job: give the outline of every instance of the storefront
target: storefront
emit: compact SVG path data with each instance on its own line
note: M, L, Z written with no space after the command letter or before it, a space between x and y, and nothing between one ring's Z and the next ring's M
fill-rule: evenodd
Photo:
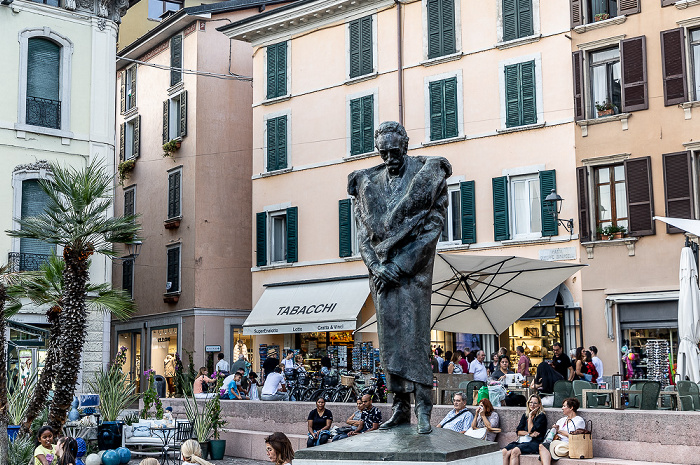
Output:
M164 376L167 384L167 396L174 395L175 389L175 355L178 351L178 327L174 325L161 327L151 328L150 332L151 344L151 366L156 372L156 374Z
M30 325L8 320L7 325L9 332L7 360L8 360L8 373L10 377L17 377L18 380L26 380L35 372L39 375L44 367L47 351L48 325Z
M127 373L129 381L135 381L140 379L140 376L143 371L142 366L141 343L142 337L140 331L130 331L126 332L120 332L117 336L117 351L122 347L126 348L125 354L126 356L126 360L123 366L123 372ZM140 383L136 383L136 393L140 392Z

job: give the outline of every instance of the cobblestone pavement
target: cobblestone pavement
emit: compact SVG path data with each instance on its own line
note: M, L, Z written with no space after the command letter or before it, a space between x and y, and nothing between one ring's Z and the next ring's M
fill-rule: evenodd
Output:
M223 460L211 461L210 462L216 465L261 465L270 464L270 461L262 461L243 458L234 457L230 457L226 456ZM128 465L138 465L141 460L141 458L137 459L132 459ZM176 460L175 465L178 465Z

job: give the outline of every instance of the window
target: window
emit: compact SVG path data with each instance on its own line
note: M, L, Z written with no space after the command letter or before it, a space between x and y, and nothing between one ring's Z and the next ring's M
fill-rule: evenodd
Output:
M182 6L182 2L172 2L161 0L148 0L148 18L155 20L160 20L162 15L167 11L175 11L179 10Z
M297 237L298 207L290 207L283 210L278 210L256 213L256 260L257 266L264 266L270 263L286 262L291 263L298 261L298 241Z
M572 28L580 25L601 21L618 16L635 14L641 12L641 0L571 0L570 4L571 8L571 24Z
M694 100L698 100L700 97L700 29L697 29L689 31L690 37L690 48L691 52L690 54L692 62L693 96Z
M621 98L621 82L620 55L618 46L604 50L597 51L590 53L590 67L589 74L591 78L590 89L591 87L591 108L598 110L591 115L595 118L603 116L607 116L605 107L612 106L607 110L612 110L611 114L615 114L620 113L622 107Z
M502 0L503 34L503 41L509 41L524 37L530 36L534 34L533 21L533 0Z
M543 170L538 173L499 177L492 180L494 213L494 235L496 242L511 239L520 240L545 236L553 236L558 234L558 223L545 209L543 199L556 187L556 178L554 170Z
M187 132L187 90L182 92L163 102L163 144L177 138L182 138L186 136Z
M373 34L372 15L349 22L349 58L350 62L349 71L349 77L352 78L369 74L374 70L373 55L373 42L372 38Z
M46 261L51 254L55 252L55 246L47 243L38 239L26 238L20 238L19 263L19 271L34 271L38 270L40 265ZM49 201L49 197L42 188L38 179L27 179L22 182L21 205L21 218L25 219L43 214L45 207Z
M448 192L449 202L447 216L443 228L440 240L444 242L449 241L461 241L461 212L460 191L455 188L450 188Z
M280 43L268 46L266 50L267 54L266 66L267 84L267 91L266 95L268 99L280 97L287 95L287 65L288 61L287 48L287 42Z
M268 172L284 169L288 168L288 133L287 128L288 124L287 115L267 118L265 127L266 131L266 168Z
M134 263L133 259L129 260L124 260L122 264L122 289L128 293L129 298L133 298L133 279Z
M446 79L431 81L428 88L429 94L430 140L433 141L459 136L458 105L458 87L457 76Z
M374 151L374 131L375 127L374 118L374 94L364 96L350 100L350 155L357 155Z
M131 216L135 215L135 187L133 186L124 190L124 211L123 216Z
M537 123L536 87L537 87L535 71L535 60L526 62L504 66L505 80L506 120L506 127L514 127Z
M181 291L180 286L180 256L181 248L180 244L175 245L167 248L167 265L166 288L166 293L177 293Z
M168 213L167 219L182 217L181 204L181 177L182 171L180 167L168 173Z
M121 112L122 114L136 107L136 78L137 70L136 66L132 66L121 73Z
M140 155L140 116L137 115L136 117L129 120L121 125L120 130L120 161L136 158Z
M354 204L352 199L343 199L339 201L339 257L350 257L359 254L359 247L356 224L356 218L354 212Z
M466 181L455 185L451 185L448 189L448 198L449 202L447 215L440 238L440 242L459 242L464 244L476 242L475 212L474 189L474 181Z
M60 64L61 46L50 40L36 37L28 39L27 82L26 113L26 124L50 128L61 129L61 103L59 91L60 83Z
M37 3L42 3L50 6L54 6L56 7L60 6L58 0L30 0Z
M457 49L456 39L455 8L455 0L426 0L427 6L427 55L428 59L435 58L456 53Z
M595 165L577 168L577 176L579 211L579 235L582 241L590 241L597 229L611 225L625 226L631 236L641 236L655 234L652 187L651 182L651 160L649 156L625 160L621 163ZM683 195L672 190L671 195L667 194L667 199L682 200Z
M170 85L171 87L182 81L182 72L183 62L182 43L183 39L182 35L176 35L170 39L170 65L171 69L170 78Z

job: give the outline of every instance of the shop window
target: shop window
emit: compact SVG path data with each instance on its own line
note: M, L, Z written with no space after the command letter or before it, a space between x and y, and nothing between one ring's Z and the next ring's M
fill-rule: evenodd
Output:
M140 392L140 383L138 381L142 372L141 365L141 332L120 332L117 337L118 341L118 348L125 347L126 349L126 359L121 371L126 373L130 382L135 382L136 393Z
M155 370L157 375L165 376L166 382L166 394L173 395L175 391L175 355L178 351L178 329L175 325L170 327L155 328L151 330L151 358L151 368Z

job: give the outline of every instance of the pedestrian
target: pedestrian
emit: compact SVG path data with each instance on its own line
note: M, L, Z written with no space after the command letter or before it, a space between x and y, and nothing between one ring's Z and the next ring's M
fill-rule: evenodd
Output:
M467 359L467 355L464 350L461 350L457 352L459 352L461 356L461 358L459 362L462 368L462 373L466 374L469 373L469 363ZM467 352L469 352L469 349L466 349Z
M531 363L529 357L524 353L524 349L521 345L516 348L516 353L518 357L518 364L516 372L526 377L530 375L530 367Z
M224 355L223 353L219 353L218 356L218 361L216 365L215 370L216 371L223 374L224 376L228 376L230 370L228 361L225 360Z
M485 354L483 350L478 350L476 359L472 361L469 371L474 374L474 380L479 381L487 382L488 378L485 365L484 366Z
M316 400L316 408L311 411L308 416L307 421L308 436L307 441L307 448L325 444L330 437L330 430L333 420L333 415L331 411L325 408L326 400L320 395Z
M452 351L447 351L445 352L445 356L444 361L441 367L441 373L448 373L448 369L449 363L453 355Z
M442 366L445 360L442 356L443 352L442 348L438 346L434 351L435 355L435 360L437 360L438 364L438 371L436 372L442 372Z
M499 352L493 352L491 355L491 360L487 368L488 374L489 376L498 369L499 360L500 356L499 357Z
M526 411L522 416L516 431L519 440L510 443L502 450L503 460L503 464L520 465L520 454L536 454L540 445L546 436L547 430L547 420L539 395L533 394L528 399Z
M598 356L598 350L596 346L590 346L589 349L592 354L592 361L595 367L598 374L598 377L596 381L599 384L604 382L603 373L603 364L602 360Z
M590 381L592 378L590 374L588 374L588 369L585 358L586 358L585 352L583 347L577 347L575 354L575 365L574 375L573 379L570 379L571 381L576 380L581 380Z
M190 439L181 444L180 451L182 461L182 465L214 465L209 462L205 460L201 457L202 453L201 447L198 441Z
M193 394L195 398L208 398L209 396L208 391L209 387L208 383L214 383L216 380L208 377L206 367L200 367L198 374L193 383Z
M285 357L282 361L282 363L284 366L285 373L288 370L292 371L295 367L294 356L294 352L291 350L287 350Z
M552 365L555 370L566 380L570 380L573 376L574 372L572 365L571 360L567 355L563 353L563 348L560 342L556 342L552 345L553 349L554 355L552 359Z
M270 461L277 465L291 465L294 456L294 452L291 443L285 434L280 432L276 432L265 438L266 450L267 455Z
M55 448L53 442L55 433L52 427L45 425L38 430L37 435L37 446L34 451L34 465L49 465L55 457Z
M459 362L461 359L461 354L458 350L453 353L452 358L448 366L448 374L462 374L463 372L462 366Z
M238 361L237 359L233 364L230 369L233 373L237 372L239 369L243 369L245 374L247 370L246 362L243 355L239 353L238 357Z

